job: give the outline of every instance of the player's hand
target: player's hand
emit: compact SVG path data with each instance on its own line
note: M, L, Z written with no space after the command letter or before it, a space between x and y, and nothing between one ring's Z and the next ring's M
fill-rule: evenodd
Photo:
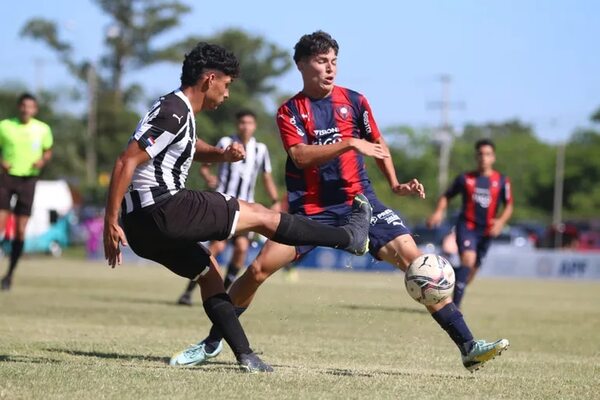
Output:
M502 231L504 227L504 223L500 220L494 219L492 222L492 227L491 227L489 232L490 236L495 237L497 237Z
M269 206L270 210L277 212L281 212L281 202L277 200L278 201L273 202L273 203L270 207Z
M0 166L4 172L8 173L9 170L11 166L10 163L6 162L7 161L2 161L0 164Z
M360 153L366 156L373 157L377 159L382 159L390 157L389 152L380 144L376 143L372 143L362 139L355 139L353 143L354 149Z
M432 228L436 227L440 225L443 219L443 212L439 212L435 211L428 219L427 218L426 225L428 228Z
M38 170L43 168L45 164L44 160L42 159L39 160L33 164L33 167Z
M225 149L224 156L224 162L234 162L242 160L245 158L245 150L242 144L238 143L239 142L234 142L229 146Z
M211 174L207 176L206 179L207 184L210 189L216 189L218 185L218 180L217 176Z
M105 259L107 260L109 265L113 268L122 263L122 254L120 248L120 244L127 247L127 243L125 235L122 229L116 221L113 222L105 220L104 226L103 239L105 255Z
M426 195L424 187L416 178L408 182L403 184L399 184L393 187L392 186L392 191L396 194L403 196L412 195L418 195L421 199L425 199Z

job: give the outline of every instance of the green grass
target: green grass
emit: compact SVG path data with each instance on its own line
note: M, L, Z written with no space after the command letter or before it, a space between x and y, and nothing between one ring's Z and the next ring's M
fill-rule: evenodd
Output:
M467 292L464 312L475 336L490 339L509 337L511 349L472 375L462 367L457 349L427 313L405 293L401 275L300 271L299 283L286 283L280 273L263 286L255 302L242 320L253 346L277 371L272 374L245 374L239 371L229 348L209 364L189 369L168 367L168 356L202 337L210 326L199 302L192 309L173 305L186 282L160 267L129 265L112 270L100 263L39 258L23 260L11 293L0 293L0 399L62 398L93 399L109 398L294 399L302 398L377 399L598 399L600 384L600 283L499 280L478 280Z

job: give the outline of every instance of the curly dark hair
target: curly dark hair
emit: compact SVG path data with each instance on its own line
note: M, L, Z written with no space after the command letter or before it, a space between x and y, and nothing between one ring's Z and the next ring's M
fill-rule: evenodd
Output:
M476 151L479 151L481 147L486 146L490 146L495 152L495 145L493 141L490 139L484 138L482 139L481 139L476 142L474 147Z
M218 45L200 42L186 55L182 66L181 81L182 86L191 86L195 85L203 72L210 69L217 70L235 79L239 74L239 63L234 54L223 47Z
M295 52L293 58L296 63L307 57L326 53L332 48L337 56L339 48L339 46L336 40L329 34L321 30L319 30L309 34L303 35L294 47Z

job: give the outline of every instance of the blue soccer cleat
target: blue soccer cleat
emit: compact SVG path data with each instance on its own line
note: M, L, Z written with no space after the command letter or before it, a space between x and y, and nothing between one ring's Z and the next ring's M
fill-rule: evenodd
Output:
M501 339L494 342L489 343L484 340L479 340L475 341L473 346L467 354L462 356L462 361L465 368L471 372L478 370L484 363L498 356L509 347L509 341L506 339Z
M191 346L184 350L172 356L169 363L172 366L194 366L203 363L209 359L217 356L223 350L223 344L221 340L216 349L211 353L206 352L206 346L203 339L203 341Z

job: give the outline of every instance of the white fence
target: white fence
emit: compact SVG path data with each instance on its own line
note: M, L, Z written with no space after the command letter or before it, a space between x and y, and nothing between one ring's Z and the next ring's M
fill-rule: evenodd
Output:
M489 277L509 277L555 279L571 279L600 280L600 252L582 252L543 250L530 250L508 251L504 249L495 251L493 245L481 268L479 275Z

